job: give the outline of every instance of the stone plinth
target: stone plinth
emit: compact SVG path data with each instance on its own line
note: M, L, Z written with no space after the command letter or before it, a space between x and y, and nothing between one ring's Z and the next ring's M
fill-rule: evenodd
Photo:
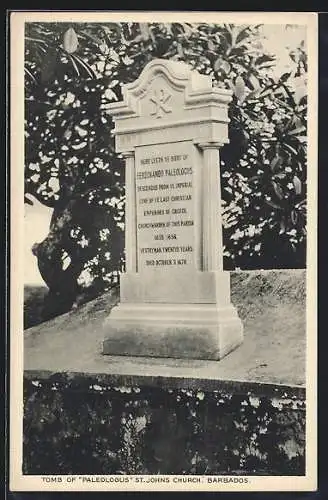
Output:
M140 304L122 304L113 311L110 320L110 326L111 332L104 342L104 354L117 354L198 359L219 360L241 343L243 334L240 320L234 307L230 306L221 308L213 304Z
M230 274L223 271L223 252L221 218L221 197L219 159L219 149L228 139L228 105L231 100L231 91L213 88L210 76L201 75L183 63L157 59L149 63L136 81L123 87L123 101L108 106L115 123L116 150L126 159L126 273L121 276L121 295L119 305L113 309L106 323L106 334L103 346L103 354L113 354L218 360L230 352L243 341L243 326L230 300Z

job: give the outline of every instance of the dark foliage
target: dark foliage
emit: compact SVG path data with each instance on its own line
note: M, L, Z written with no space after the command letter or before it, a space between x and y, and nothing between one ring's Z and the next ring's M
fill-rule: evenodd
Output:
M41 274L50 289L50 302L62 302L63 308L69 309L79 294L87 289L92 297L117 284L119 271L124 268L124 171L122 159L115 154L111 119L106 110L106 103L121 99L121 85L137 78L147 62L157 57L184 61L202 73L211 74L215 85L229 88L235 93L230 109L230 144L223 148L221 158L224 224L225 268L296 268L305 266L306 230L306 84L307 62L303 45L290 54L290 72L278 76L274 74L275 58L264 51L258 26L173 23L117 23L98 24L32 23L26 25L26 92L25 96L26 112L25 187L27 203L33 197L54 210L48 237L34 248Z

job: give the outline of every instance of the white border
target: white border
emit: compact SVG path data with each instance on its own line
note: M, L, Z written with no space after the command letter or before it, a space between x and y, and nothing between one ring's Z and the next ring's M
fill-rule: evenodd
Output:
M314 491L317 486L317 426L316 422L317 406L317 302L316 294L317 284L317 142L318 77L317 73L318 61L318 17L316 13L284 12L249 13L207 12L113 12L108 11L92 12L54 12L21 12L10 13L10 38L11 124L10 137L11 159L11 232L10 236L11 252L11 265L10 284L11 288L10 327L10 443L9 450L10 458L9 485L11 491L177 491ZM220 483L207 484L207 476L201 476L201 483L180 484L174 482L174 476L168 476L171 482L167 484L146 483L147 475L142 483L137 482L134 476L121 476L131 478L128 483L82 483L78 476L55 476L63 478L61 483L47 483L39 476L23 476L22 471L22 452L23 434L22 430L23 388L22 380L23 368L23 272L24 204L23 200L24 186L24 23L37 21L94 22L174 22L184 22L264 24L299 24L307 26L308 66L309 72L308 93L308 215L307 280L307 352L306 375L307 405L306 438L306 473L305 477L291 476L249 476L247 484Z

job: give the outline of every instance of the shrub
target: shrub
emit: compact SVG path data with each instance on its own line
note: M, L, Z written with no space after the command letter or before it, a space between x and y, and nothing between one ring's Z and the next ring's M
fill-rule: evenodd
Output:
M124 268L124 170L122 160L115 152L111 133L113 124L105 109L109 102L121 99L121 85L135 80L148 62L154 58L164 58L184 61L202 73L212 75L215 86L233 89L234 98L230 108L230 143L222 148L221 160L225 256L225 268L289 268L305 266L306 231L306 80L307 64L304 46L291 53L291 71L277 77L274 71L275 57L264 50L259 26L172 23L109 23L105 24L29 23L26 27L25 63L26 77L26 147L25 180L26 202L32 203L29 194L54 210L48 235L43 242L34 247L40 271L54 298L59 297L70 307L83 288L93 296L117 284L119 271Z

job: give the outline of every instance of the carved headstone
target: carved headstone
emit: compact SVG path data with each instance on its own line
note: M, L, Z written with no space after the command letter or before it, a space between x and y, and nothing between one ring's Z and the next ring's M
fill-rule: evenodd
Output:
M125 224L126 272L121 276L120 303L112 311L105 325L106 335L103 346L103 354L117 354L218 360L239 345L244 337L242 324L230 300L230 273L223 271L223 256L219 159L219 149L228 139L228 105L231 100L231 91L213 88L210 76L201 75L183 63L157 59L149 63L135 82L123 86L123 101L110 104L109 111L115 122L116 151L124 155L126 163L126 219Z

